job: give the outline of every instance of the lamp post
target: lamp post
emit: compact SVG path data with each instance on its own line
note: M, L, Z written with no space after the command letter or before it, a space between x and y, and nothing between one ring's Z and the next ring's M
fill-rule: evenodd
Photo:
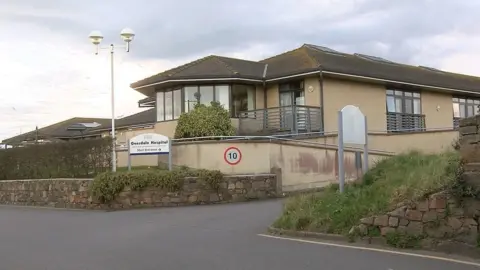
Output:
M125 48L126 52L130 52L130 42L134 40L135 34L130 28L126 28L121 31L120 35L126 45L117 45L111 44L107 47L100 47L100 44L103 39L102 33L98 31L92 31L89 36L90 40L95 46L95 53L97 56L100 49L108 49L110 52L110 58L111 80L111 115L112 125L111 129L112 145L112 171L115 172L116 170L116 146L115 123L115 111L114 78L114 56L115 48Z

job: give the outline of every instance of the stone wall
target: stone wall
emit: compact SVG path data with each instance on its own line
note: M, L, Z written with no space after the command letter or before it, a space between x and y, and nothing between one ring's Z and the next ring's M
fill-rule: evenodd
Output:
M463 179L465 182L465 184L471 187L478 192L480 192L480 115L468 118L460 120L460 129L459 127L460 136L459 141L462 158L465 162Z
M460 202L445 192L441 192L432 195L425 199L417 202L406 203L398 206L392 211L384 215L368 217L360 220L360 225L351 229L356 231L362 236L371 235L372 231L379 232L383 237L390 233L401 233L431 239L436 239L437 244L444 240L455 241L467 244L473 246L477 245L479 232L480 212L480 201L475 199L465 200Z
M263 174L261 175L225 176L218 190L213 190L197 178L186 178L181 192L169 192L156 188L148 188L142 191L124 190L110 204L102 204L90 197L88 189L93 179L49 179L0 181L0 204L43 206L62 208L95 209L125 209L143 207L161 207L235 202L271 198L277 197L276 175L272 174Z

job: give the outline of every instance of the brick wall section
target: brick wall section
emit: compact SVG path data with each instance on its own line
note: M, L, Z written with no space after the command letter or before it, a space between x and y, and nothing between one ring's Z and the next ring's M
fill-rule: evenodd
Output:
M468 118L460 120L460 126L459 131L460 135L459 140L460 146L460 150L463 159L465 163L464 168L464 172L463 179L466 184L474 188L475 190L480 191L480 115L473 117Z
M107 204L102 204L90 197L88 188L92 181L91 179L49 179L0 181L0 204L43 206L62 208L93 209L124 209L144 207L160 207L204 204L225 203L272 198L277 197L276 176L272 174L265 174L261 175L225 176L218 191L210 189L207 184L195 178L185 178L183 190L178 192L169 192L155 188L150 188L140 191L125 190L120 193L115 200Z
M427 236L431 239L443 240L448 239L476 246L479 232L480 212L480 201L472 199L459 203L445 192L441 192L432 195L428 198L418 202L401 205L392 211L384 215L369 217L360 220L360 224L352 229L363 235L368 235L371 228L376 228L384 236L389 233L402 232L410 235Z

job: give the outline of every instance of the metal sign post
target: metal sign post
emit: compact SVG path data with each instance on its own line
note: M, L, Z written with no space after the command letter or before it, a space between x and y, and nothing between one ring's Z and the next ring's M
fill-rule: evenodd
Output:
M368 170L368 129L366 116L362 113L358 107L352 105L348 105L338 112L338 169L339 189L340 193L344 192L345 179L344 158L344 145L347 144L362 145L363 147L363 174Z

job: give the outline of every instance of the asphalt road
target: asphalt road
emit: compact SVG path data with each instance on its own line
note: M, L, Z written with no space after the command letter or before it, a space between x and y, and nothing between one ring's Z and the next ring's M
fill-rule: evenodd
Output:
M96 212L8 207L0 207L0 270L44 270L82 270L86 269L99 270L183 270L187 269L206 270L270 269L281 270L300 270L304 269L339 270L351 269L360 270L410 270L414 269L429 270L461 270L480 269L480 267L445 261L365 250L354 249L278 239L259 236L281 211L281 200L249 203L193 207L153 209L115 212Z

